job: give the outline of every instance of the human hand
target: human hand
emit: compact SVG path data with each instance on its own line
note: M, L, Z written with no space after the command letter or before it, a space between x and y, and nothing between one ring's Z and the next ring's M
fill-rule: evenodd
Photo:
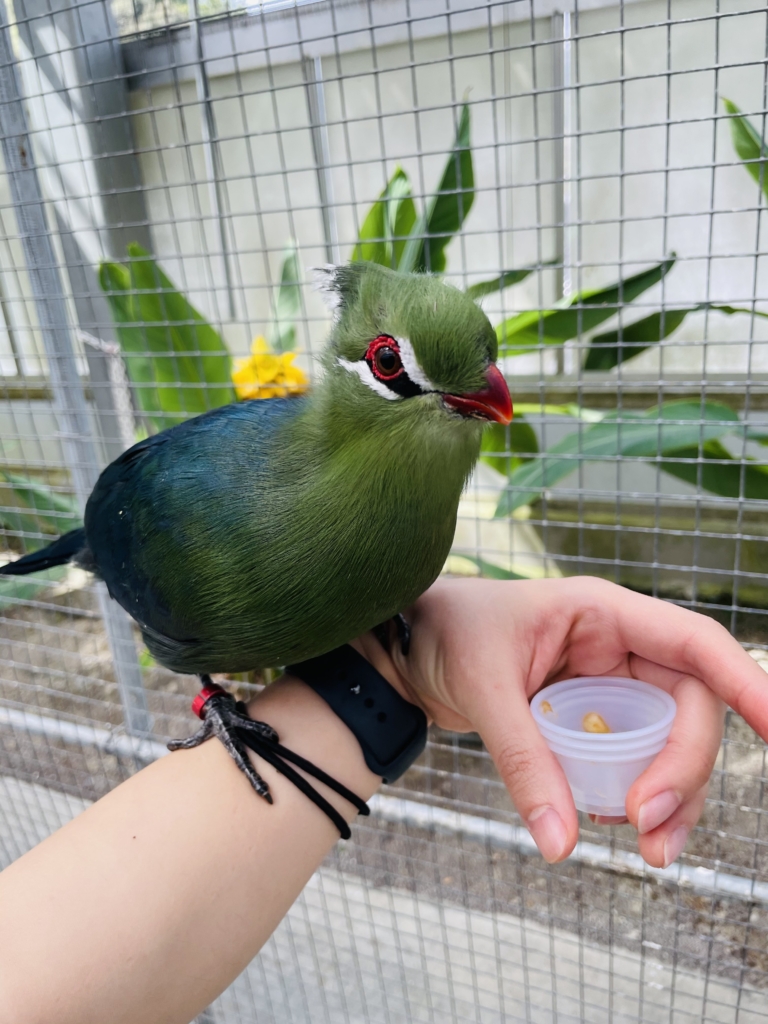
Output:
M545 858L552 863L564 859L573 849L578 837L578 821L568 782L533 721L528 702L541 687L561 679L585 675L623 675L644 680L671 693L679 709L666 747L632 786L627 797L627 819L638 829L640 853L651 866L666 866L678 856L701 813L722 734L725 700L764 738L768 738L768 678L725 629L711 619L592 577L537 581L440 580L408 611L413 637L408 658L394 643L390 662L373 637L360 638L365 655L386 675L397 674L396 684L440 726L458 732L476 730L483 739L521 815Z

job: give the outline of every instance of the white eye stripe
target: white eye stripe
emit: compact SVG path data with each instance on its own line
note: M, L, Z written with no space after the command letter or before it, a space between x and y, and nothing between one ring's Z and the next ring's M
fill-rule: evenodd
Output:
M426 376L420 366L417 359L411 342L405 338L396 338L399 348L402 363L406 373L412 382L420 387L423 391L434 391L438 390Z
M391 390L383 383L376 378L365 360L354 362L339 357L337 361L339 365L348 371L357 374L365 385L382 397L388 400L401 400L402 396Z

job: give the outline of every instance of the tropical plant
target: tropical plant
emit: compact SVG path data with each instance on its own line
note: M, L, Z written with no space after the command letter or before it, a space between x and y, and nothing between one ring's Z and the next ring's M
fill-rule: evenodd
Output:
M0 485L5 485L14 495L15 507L0 506L0 527L10 532L24 535L26 548L29 552L49 542L45 535L59 535L81 524L74 495L68 494L21 475L7 471L0 471ZM66 575L68 567L57 567L36 578L5 578L0 581L0 609L21 600L32 600L43 590Z
M656 460L662 472L692 482L713 493L738 498L742 481L747 497L768 497L768 472L759 464L742 465L723 445L721 438L728 434L745 434L734 413L719 403L666 402L644 413L609 413L570 406L515 406L515 419L509 426L493 425L485 430L482 460L509 479L499 499L496 516L506 516L539 497L543 490L571 472L579 461L632 455ZM469 106L462 107L454 142L436 191L418 214L408 173L399 165L364 219L351 259L374 261L400 270L446 271L446 246L461 229L474 201L474 175L471 150ZM675 264L675 257L605 287L577 292L546 308L523 311L506 319L496 327L501 356L512 357L542 346L558 346L595 330L665 278ZM585 371L611 371L671 335L690 313L706 310L727 314L767 315L721 304L701 303L688 307L655 311L612 330L591 336L582 362ZM579 428L541 454L536 433L525 418L527 414L546 413L575 419ZM477 298L514 286L530 275L536 267L507 270L491 280L472 285L467 291ZM741 144L740 155L752 161L768 157L768 150L756 134L740 125ZM762 164L752 164L751 173L762 181ZM486 575L489 567L477 565Z
M214 407L234 401L235 395L230 376L230 357L219 334L178 290L149 253L136 243L129 243L127 264L108 262L101 263L99 274L100 283L110 305L128 374L133 385L137 404L147 420L157 429L163 429Z
M748 172L759 185L763 193L768 197L768 181L766 177L766 164L768 160L768 148L764 140L736 105L728 99L724 98L723 102L726 110L729 115L733 147Z
M0 525L7 530L28 534L49 534L58 535L80 524L75 497L21 475L3 470L0 473L0 482L8 486L13 492L18 502L18 508L0 508Z
M133 243L128 246L128 263L104 262L99 269L100 281L112 311L128 376L134 387L135 401L149 426L161 430L193 415L240 398L261 398L304 390L309 382L301 370L293 364L294 354L287 350L295 344L296 331L295 320L301 305L300 276L296 245L291 242L284 253L280 278L273 297L273 315L265 335L255 338L249 358L240 361L233 374L230 357L219 335L177 288L144 248ZM22 474L0 471L0 484L13 494L13 505L0 506L0 527L25 536L28 551L45 543L44 535L60 534L80 524L75 498ZM0 604L33 597L66 571L52 569L43 580L0 580Z
M764 436L749 430L734 411L722 403L680 400L666 402L643 412L614 411L603 414L597 422L584 422L580 429L567 435L535 459L520 460L509 475L508 482L499 499L496 516L506 516L539 497L542 491L570 474L580 462L619 457L649 458L662 471L720 496L733 498L768 499L768 467L756 461L736 459L724 445L723 439L729 436L766 443Z
M697 486L706 491L726 498L768 499L768 468L756 459L735 457L722 441L728 436L768 445L766 436L745 426L731 409L721 403L670 401L642 413L625 412L601 413L594 410L549 409L560 414L590 420L533 459L538 452L535 436L522 436L497 425L486 434L484 449L510 453L504 466L509 479L497 505L496 516L506 516L539 497L543 490L570 474L580 461L632 456L652 459L662 472ZM726 315L743 314L766 319L768 313L726 305L701 303L695 306L658 312L622 328L592 338L583 368L607 370L645 350L652 343L671 334L689 313L707 309ZM735 104L725 98L724 105L730 116L733 146L744 166L768 198L768 146ZM573 328L563 317L575 311L570 309L539 313L538 334L552 338L553 343ZM643 285L644 274L624 282L624 300ZM581 310L583 330L595 325L602 311ZM645 273L645 280L662 277L672 267L670 262ZM511 321L519 336L527 328L524 318L533 314L521 314ZM580 297L580 306L594 304L594 294ZM603 293L605 304L617 298ZM494 468L502 468L496 455ZM503 324L506 338L510 329Z

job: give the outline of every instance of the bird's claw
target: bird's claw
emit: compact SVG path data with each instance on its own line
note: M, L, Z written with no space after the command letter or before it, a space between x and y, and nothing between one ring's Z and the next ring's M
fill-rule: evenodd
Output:
M247 754L245 746L237 732L251 732L270 743L278 743L279 737L275 730L268 724L249 718L244 702L236 701L232 695L223 690L219 689L206 700L201 711L204 723L194 735L186 739L169 741L168 749L172 751L196 747L214 736L221 741L237 765L246 776L257 794L272 804L269 787L254 768ZM205 686L212 685L208 677L202 677Z

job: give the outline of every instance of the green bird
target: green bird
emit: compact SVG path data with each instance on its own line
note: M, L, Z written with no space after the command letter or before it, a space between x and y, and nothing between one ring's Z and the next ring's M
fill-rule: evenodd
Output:
M509 423L513 409L507 385L496 364L497 336L483 311L465 294L432 275L401 275L373 263L324 268L321 285L334 310L334 322L323 357L321 378L308 394L298 397L248 401L218 408L135 444L103 471L87 503L84 527L3 568L6 574L23 574L72 560L104 580L112 597L137 621L152 656L170 669L184 673L235 672L302 661L335 648L398 615L432 584L442 569L452 543L461 493L478 457L484 422Z

